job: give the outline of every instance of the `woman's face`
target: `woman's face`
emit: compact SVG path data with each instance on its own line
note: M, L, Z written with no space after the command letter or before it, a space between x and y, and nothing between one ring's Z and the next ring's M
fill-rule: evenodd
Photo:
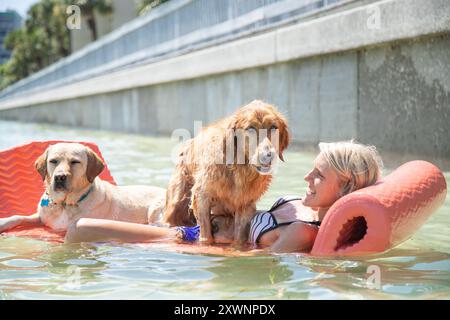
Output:
M314 161L314 168L303 178L308 184L308 189L304 198L303 199L303 203L305 206L319 208L329 208L340 196L340 182L336 172L332 169L322 155L319 155Z

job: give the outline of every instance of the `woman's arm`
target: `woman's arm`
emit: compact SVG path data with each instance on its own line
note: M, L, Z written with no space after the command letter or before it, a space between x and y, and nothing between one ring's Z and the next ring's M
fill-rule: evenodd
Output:
M314 243L318 230L317 226L314 226L300 222L294 222L286 227L280 234L278 238L272 245L270 248L271 251L280 253L293 252L301 252L310 251Z
M40 225L41 221L38 213L28 216L21 216L17 215L6 218L1 218L0 221L0 233L14 228L18 226L27 226Z
M176 240L177 231L175 229L141 224L100 219L82 218L68 228L65 238L65 243L90 242L119 241L124 242L147 242L169 240Z

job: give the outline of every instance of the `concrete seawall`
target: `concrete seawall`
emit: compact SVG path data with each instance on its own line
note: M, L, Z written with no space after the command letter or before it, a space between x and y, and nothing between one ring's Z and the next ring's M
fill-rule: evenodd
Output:
M183 128L193 131L195 121L201 121L205 125L232 112L238 107L254 99L263 99L278 106L288 117L294 142L314 145L321 141L332 141L354 138L366 143L374 144L384 150L409 154L450 159L450 1L413 1L400 0L378 2L382 26L380 30L361 30L368 16L366 6L315 19L142 67L121 71L32 95L0 101L0 119L54 123L64 125L153 134L170 134L174 129Z

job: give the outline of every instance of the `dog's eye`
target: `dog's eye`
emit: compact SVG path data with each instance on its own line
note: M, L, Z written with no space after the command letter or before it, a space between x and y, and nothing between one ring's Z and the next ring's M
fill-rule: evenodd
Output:
M271 130L276 130L279 128L275 125L272 125L270 129Z
M75 160L71 161L72 166L73 165L78 164L81 162L77 160Z
M53 159L48 161L52 164L57 164L58 161L55 159Z

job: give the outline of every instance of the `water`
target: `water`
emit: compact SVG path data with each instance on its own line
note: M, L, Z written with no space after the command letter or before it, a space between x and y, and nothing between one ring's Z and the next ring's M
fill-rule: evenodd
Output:
M79 244L75 245L51 244L37 240L0 236L0 298L9 299L423 299L450 299L450 195L445 203L413 237L400 246L386 253L368 258L334 259L315 258L300 254L262 254L236 257L225 254L198 254L182 252L167 244ZM171 152L175 144L169 138L140 136L98 131L78 130L54 126L0 121L0 150L12 146L33 140L59 139L92 141L98 144L109 167L118 184L148 184L166 187L173 169ZM278 196L286 194L303 194L306 185L302 178L310 168L315 155L310 152L287 151L285 155L286 162L281 164L269 191L258 204L258 208L268 208ZM367 280L370 275L367 271L373 265L379 267L381 278L380 289L369 289ZM450 172L445 172L446 178L450 182Z

